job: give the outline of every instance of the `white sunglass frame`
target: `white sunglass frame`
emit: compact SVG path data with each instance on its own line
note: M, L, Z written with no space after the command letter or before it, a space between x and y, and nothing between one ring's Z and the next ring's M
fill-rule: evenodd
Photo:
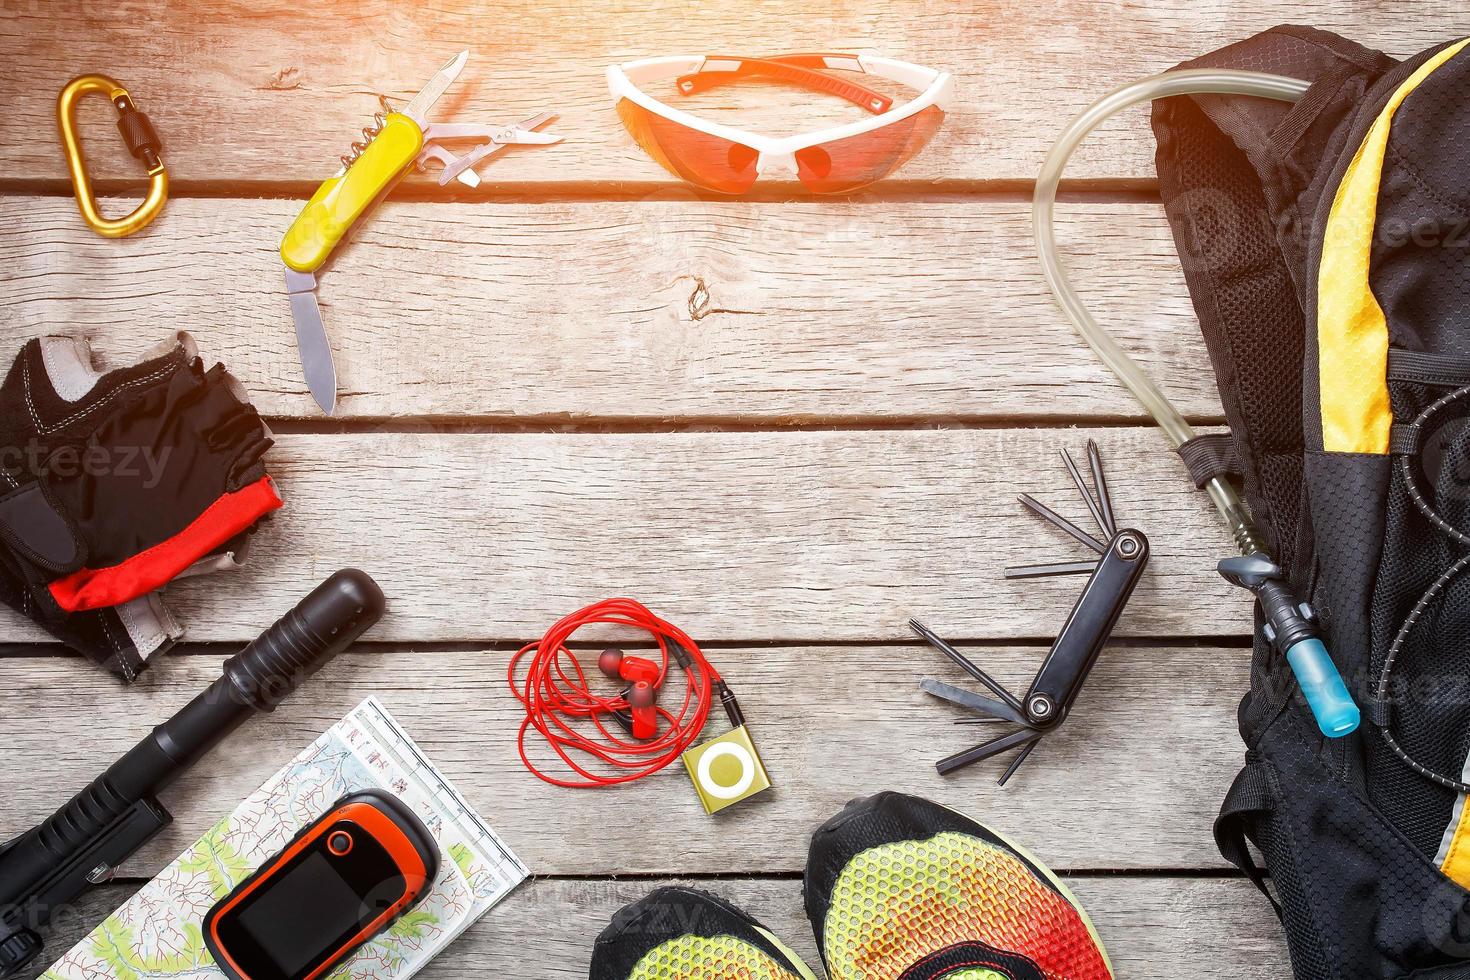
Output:
M674 107L645 93L639 85L709 69L708 65L737 64L735 59L716 56L670 56L638 60L609 66L606 71L609 92L616 101L625 98L651 113L705 134L742 144L757 152L756 172L758 177L778 168L797 173L795 154L802 149L879 130L934 106L946 112L955 88L952 74L895 59L864 55L830 54L825 56L826 68L860 72L886 78L920 90L917 96L882 113L852 123L787 137L774 138L710 121Z

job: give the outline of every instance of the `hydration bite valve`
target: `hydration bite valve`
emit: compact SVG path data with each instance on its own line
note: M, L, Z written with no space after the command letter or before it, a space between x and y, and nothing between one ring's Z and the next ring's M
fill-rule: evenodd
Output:
M1313 609L1294 595L1281 569L1262 552L1249 555L1224 559L1218 565L1219 572L1228 581L1257 595L1266 622L1262 632L1276 649L1286 657L1322 733L1330 739L1352 734L1360 724L1361 714L1321 639Z

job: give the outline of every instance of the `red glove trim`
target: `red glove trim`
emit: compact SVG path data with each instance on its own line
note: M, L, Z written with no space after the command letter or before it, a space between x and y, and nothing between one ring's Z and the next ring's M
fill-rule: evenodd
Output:
M83 568L49 585L50 593L62 610L69 613L112 607L146 594L166 584L201 558L250 527L262 516L281 507L282 502L269 475L239 490L222 495L178 534L113 566L100 569Z

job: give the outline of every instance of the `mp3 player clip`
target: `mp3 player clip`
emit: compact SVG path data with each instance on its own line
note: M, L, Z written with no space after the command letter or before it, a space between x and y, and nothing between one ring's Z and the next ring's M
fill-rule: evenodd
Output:
M325 976L417 903L428 892L438 874L438 846L416 815L397 798L379 791L363 791L342 798L210 910L203 923L204 941L219 968L232 980L315 980Z

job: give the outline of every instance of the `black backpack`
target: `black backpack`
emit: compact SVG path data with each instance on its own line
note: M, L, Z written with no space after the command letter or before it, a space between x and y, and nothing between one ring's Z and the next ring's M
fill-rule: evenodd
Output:
M1247 757L1215 824L1219 849L1270 895L1282 918L1298 979L1470 977L1470 812L1463 793L1470 747L1470 574L1470 368L1470 51L1458 40L1401 62L1326 32L1283 26L1181 66L1257 70L1312 81L1308 95L1295 105L1225 96L1174 98L1154 105L1161 190L1221 392L1231 435L1201 438L1182 451L1198 483L1226 472L1238 477L1272 553L1319 614L1327 645L1365 714L1359 733L1332 741L1321 736L1283 660L1257 630L1250 687L1238 714Z

